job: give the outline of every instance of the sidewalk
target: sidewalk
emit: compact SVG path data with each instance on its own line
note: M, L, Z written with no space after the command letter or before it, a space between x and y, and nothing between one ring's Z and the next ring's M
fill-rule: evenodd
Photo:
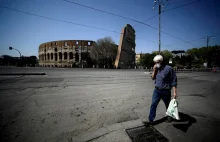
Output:
M135 120L126 122L118 123L108 126L106 126L97 130L92 131L81 135L80 136L72 137L72 141L75 142L83 142L88 141L95 142L99 142L103 141L108 142L127 142L131 142L130 138L128 136L125 131L125 129L143 125L141 121L141 120L137 119L139 120Z
M220 121L215 119L210 120L205 118L199 117L193 117L189 115L183 113L182 118L183 121L177 122L173 121L172 123L161 122L153 126L157 129L157 130L171 142L200 142L204 141L219 142L220 140L219 132L220 130ZM139 126L143 126L142 122L139 118L138 120L131 121L120 123L115 124L110 126L106 126L97 130L86 133L76 137L72 137L72 141L75 142L84 142L88 141L93 142L131 142L131 140L125 131L125 129L131 128Z
M220 128L220 116L219 109L220 111L219 100L219 94L220 90L219 83L220 83L218 78L212 78L209 76L202 76L200 75L196 76L188 76L194 80L190 82L186 79L180 82L180 86L178 90L180 92L178 100L181 121L174 121L171 123L167 123L159 120L165 115L163 102L159 103L157 111L156 121L159 122L154 125L154 128L157 130L171 142L208 142L206 141L215 142L220 142L220 134L219 136ZM130 138L125 131L125 129L142 126L142 119L146 119L147 115L143 115L146 117L140 117L136 120L119 123L109 126L105 126L95 131L89 132L76 137L72 137L72 141L75 142L87 141L96 142L131 142ZM140 110L140 114L145 114L147 110L147 105L146 109ZM211 79L213 81L208 81Z

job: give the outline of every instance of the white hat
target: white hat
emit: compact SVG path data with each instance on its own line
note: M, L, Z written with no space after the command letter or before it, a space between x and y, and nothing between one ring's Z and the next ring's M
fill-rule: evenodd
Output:
M163 61L163 57L160 55L156 55L153 60L154 62Z

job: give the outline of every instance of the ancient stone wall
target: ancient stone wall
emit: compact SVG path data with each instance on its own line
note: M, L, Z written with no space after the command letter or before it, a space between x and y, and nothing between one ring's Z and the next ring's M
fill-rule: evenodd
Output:
M118 50L115 62L115 67L118 68L134 68L135 66L135 45L136 47L135 40L135 31L132 27L132 26L128 24L122 29L122 33L120 38L120 42L118 48Z
M86 52L90 52L91 48L93 47L94 41L88 40L61 40L59 41L53 41L41 44L39 47L38 56L39 54L39 65L42 67L72 67L74 63L77 63L82 62L82 54Z

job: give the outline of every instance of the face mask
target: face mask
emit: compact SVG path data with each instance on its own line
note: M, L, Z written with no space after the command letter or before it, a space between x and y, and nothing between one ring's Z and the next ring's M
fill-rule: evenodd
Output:
M157 68L160 68L161 66L160 62L159 64L158 62L156 65Z

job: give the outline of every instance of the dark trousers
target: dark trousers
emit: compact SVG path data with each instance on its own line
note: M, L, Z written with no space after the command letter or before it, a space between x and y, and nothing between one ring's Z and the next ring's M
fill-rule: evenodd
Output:
M157 107L158 104L161 99L164 101L166 108L167 109L169 105L169 103L171 99L171 90L168 89L164 90L160 90L155 88L153 93L152 100L152 105L151 103L149 118L148 117L149 121L150 122L151 122L155 119L156 115L156 111Z

